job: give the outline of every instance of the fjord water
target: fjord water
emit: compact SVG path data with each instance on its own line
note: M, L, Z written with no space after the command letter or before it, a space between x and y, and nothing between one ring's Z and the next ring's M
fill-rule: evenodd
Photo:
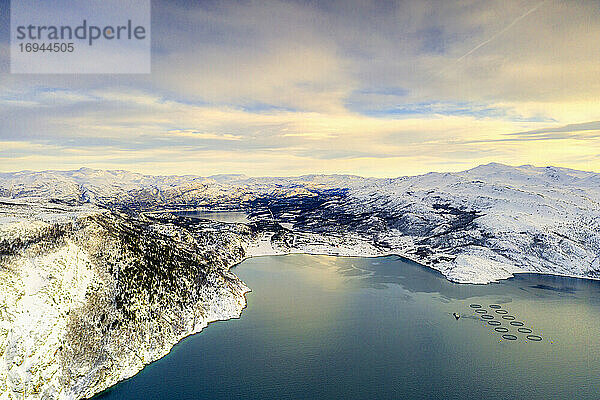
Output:
M248 305L240 319L214 323L199 334L186 338L164 358L148 366L136 376L99 395L97 399L314 399L318 398L381 399L599 399L600 392L600 282L531 274L488 285L453 284L436 272L398 257L354 258L302 255L250 258L232 270L254 290L247 295ZM538 342L530 340L492 307L495 303L543 339ZM478 304L518 339L506 340L470 304ZM462 316L457 321L451 314L455 312Z

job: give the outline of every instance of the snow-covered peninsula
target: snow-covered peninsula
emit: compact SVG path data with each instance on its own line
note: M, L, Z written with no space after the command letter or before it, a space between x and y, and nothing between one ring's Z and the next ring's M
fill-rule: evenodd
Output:
M365 256L399 254L435 269L453 281L464 283L487 283L525 271L600 279L600 174L559 168L489 164L459 173L441 173L386 179L339 175L314 175L291 178L251 178L237 175L205 176L150 176L121 171L88 170L3 173L0 177L0 280L4 289L0 295L0 399L86 398L138 372L144 365L166 354L182 337L201 330L208 322L238 316L245 304L246 286L228 269L248 256L300 252ZM244 210L250 222L233 224L174 215L173 209Z

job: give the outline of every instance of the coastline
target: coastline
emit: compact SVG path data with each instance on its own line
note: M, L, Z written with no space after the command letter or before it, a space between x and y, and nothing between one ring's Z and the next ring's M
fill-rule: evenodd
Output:
M72 265L75 260L88 260L80 268L82 277L87 277L76 291L79 300L65 308L75 310L77 315L62 314L50 317L41 313L37 320L42 322L39 329L24 323L23 328L16 328L7 320L7 332L16 330L17 337L25 338L25 332L33 331L43 337L57 320L65 327L51 333L55 339L49 348L34 354L53 368L52 378L47 376L48 371L42 369L39 375L27 374L28 360L21 368L19 359L8 360L13 374L9 383L7 372L0 369L0 389L26 393L28 382L35 381L48 386L47 394L53 398L73 399L90 398L121 381L132 377L149 364L163 357L184 338L200 332L211 322L239 318L246 305L246 294L251 290L231 271L239 264L252 257L298 254L369 258L396 256L437 272L449 281L458 284L486 284L512 278L517 274L538 274L597 280L597 278L523 269L475 256L477 262L494 265L494 269L479 269L480 264L468 262L458 269L455 258L453 268L443 263L438 264L415 259L411 255L415 248L407 239L401 247L403 238L397 235L394 248L387 250L377 246L376 241L357 234L329 235L286 229L276 223L263 226L252 224L209 222L203 223L156 214L150 220L142 213L135 216L109 212L105 209L88 206L45 206L41 203L30 204L16 200L20 207L1 210L11 215L24 218L7 220L3 226L5 237L18 241L22 238L33 238L32 250L16 248L14 257L22 260L23 267L14 266L23 283L15 285L15 292L23 285L50 285L49 272L37 260L57 254L64 248L64 243L74 247L72 251L59 257L64 265ZM172 299L167 302L166 320L167 334L131 324L133 331L121 341L118 337L98 333L98 343L105 338L118 350L113 357L117 364L109 368L86 362L80 365L75 352L78 341L70 342L73 337L85 344L88 339L83 337L86 332L94 333L96 324L106 325L115 318L102 322L106 300L98 301L84 296L90 288L99 288L108 294L115 282L106 267L113 264L113 254L129 254L137 264L138 273L146 274L144 266L167 262L176 268L154 286L137 288L146 281L133 280L134 300L140 302L131 310L141 313L142 320L154 325L152 305L145 300L146 293L160 293L170 299L170 279L184 278L184 282L191 283L194 271L208 273L209 280L204 282L198 298L183 309L173 308ZM74 372L73 381L65 386L59 378L57 362L51 361L58 352L61 367ZM45 293L33 288L31 305L53 304ZM64 230L59 230L58 241L39 233L56 225L65 226ZM68 275L58 275L60 284L67 287L71 281ZM9 310L24 313L28 310L15 303ZM131 254L131 240L144 246ZM41 278L31 282L25 280L31 273ZM69 352L59 351L65 343L73 348ZM15 354L29 354L25 350L36 347L26 346ZM96 356L96 348L91 346L86 354ZM432 249L433 259L445 255ZM171 254L166 260L158 258L165 251ZM126 263L121 266L125 270L131 266ZM457 261L472 261L469 257Z

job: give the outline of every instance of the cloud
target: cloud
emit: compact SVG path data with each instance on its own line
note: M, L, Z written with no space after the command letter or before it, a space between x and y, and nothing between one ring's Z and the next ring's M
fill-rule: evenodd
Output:
M476 51L494 40L499 37L506 32L516 24L526 17L530 14L534 12L544 4L548 0L543 0L545 1L540 2L533 7L529 9L524 13L520 15L516 18L509 24L501 30L488 39L485 40L461 56L455 61L459 62Z
M249 111L239 108L190 103L142 92L119 92L112 90L95 90L84 96L68 92L57 92L56 96L64 95L66 99L49 101L45 90L37 96L30 94L31 107L16 106L0 112L0 119L8 122L0 127L4 141L28 143L30 150L24 144L19 151L9 150L14 159L2 164L6 166L28 165L31 170L36 165L43 165L43 170L54 164L103 166L112 168L143 169L147 172L163 171L169 164L175 173L181 169L188 173L215 173L236 166L223 172L247 171L249 162L256 175L271 174L275 171L316 172L351 172L356 168L376 174L400 175L400 168L392 163L402 161L403 169L414 168L416 160L423 158L435 163L454 158L459 164L458 155L468 155L477 163L475 155L490 156L489 150L475 148L470 144L448 148L448 138L467 138L492 135L514 128L514 123L468 116L424 116L401 118L363 115L351 113L315 112L288 110ZM18 125L9 123L15 116L21 121ZM425 165L414 170L421 172ZM26 124L23 115L29 115Z
M351 0L315 1L217 2L159 1L153 3L153 74L143 75L3 75L0 84L0 141L3 170L86 165L139 170L144 172L201 173L242 172L259 175L318 172L334 172L384 176L424 172L437 168L452 170L492 161L514 164L541 163L600 170L597 122L582 124L578 121L600 121L597 96L600 91L600 8L592 2L563 2L548 0L541 6L524 0L503 1L469 0L458 2L420 1L388 2Z
M242 136L225 133L203 132L197 130L191 129L174 129L167 132L177 136L199 139L212 140L223 140L227 141L234 140L241 140Z
M572 135L563 135L560 137L570 137L574 134L578 132L594 132L600 135L600 121L593 121L589 122L572 124L556 127L545 128L522 132L511 133L507 135L513 136L528 137L545 136L549 133L566 133Z

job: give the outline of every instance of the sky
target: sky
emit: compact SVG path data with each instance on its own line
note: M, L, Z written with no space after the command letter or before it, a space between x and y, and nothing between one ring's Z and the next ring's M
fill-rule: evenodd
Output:
M510 1L506 0L406 1L307 0L289 1L152 1L152 74L17 75L9 73L9 1L0 0L0 171L92 168L128 170L151 174L198 174L241 173L253 176L280 176L316 173L337 173L389 177L439 171L458 171L494 161L514 165L559 166L600 172L600 1Z

